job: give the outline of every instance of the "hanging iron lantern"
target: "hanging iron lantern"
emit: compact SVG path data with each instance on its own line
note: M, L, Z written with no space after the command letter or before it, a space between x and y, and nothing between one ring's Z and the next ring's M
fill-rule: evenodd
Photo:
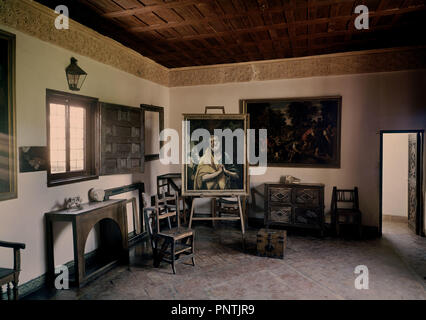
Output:
M79 91L83 84L88 74L77 65L77 60L73 57L72 56L70 65L66 68L66 74L69 87L70 90L75 91Z

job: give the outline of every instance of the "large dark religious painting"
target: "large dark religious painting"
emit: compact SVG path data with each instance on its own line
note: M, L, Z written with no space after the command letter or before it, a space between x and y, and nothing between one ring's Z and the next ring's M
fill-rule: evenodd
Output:
M318 98L283 99L255 100L241 100L241 112L250 114L250 129L267 129L267 158L269 166L318 167L340 168L340 128L341 106L341 97L320 97ZM256 149L259 144L256 142Z
M248 189L247 146L246 142L247 132L248 116L239 114L226 114L222 115L214 114L193 114L189 115L184 115L184 133L183 146L184 162L182 166L183 186L183 194L188 195L225 196L246 195Z
M17 197L16 180L16 154L15 131L15 115L14 110L15 106L14 99L14 73L15 51L15 35L6 32L0 31L0 200L12 199Z

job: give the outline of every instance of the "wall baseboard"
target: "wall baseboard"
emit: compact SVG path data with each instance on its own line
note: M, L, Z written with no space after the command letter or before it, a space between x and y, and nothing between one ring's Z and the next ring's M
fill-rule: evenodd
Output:
M47 274L45 273L23 284L18 286L19 292L19 297L21 298L29 295L45 287L46 283ZM96 255L97 250L95 250L85 254L85 259L88 265L94 264L92 263ZM74 273L74 262L73 260L64 264L69 270L70 274ZM3 300L7 300L7 294L6 291L3 295Z
M403 222L408 223L408 217L404 216L386 215L384 213L382 217L383 221L398 222Z
M46 281L47 275L45 273L19 286L19 298L25 297L43 288L47 285ZM148 236L147 232L144 232L132 238L129 242L129 248L144 240ZM98 250L94 250L85 254L85 260L88 266L92 265L95 257ZM64 264L69 270L71 275L74 271L74 262L73 260ZM7 300L7 294L5 291L3 294L3 300Z

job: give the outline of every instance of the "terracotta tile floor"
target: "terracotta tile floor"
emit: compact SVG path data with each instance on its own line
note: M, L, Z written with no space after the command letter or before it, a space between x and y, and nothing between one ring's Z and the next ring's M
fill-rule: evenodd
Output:
M65 291L47 292L41 291L27 297L27 299L421 299L425 300L426 252L426 239L410 235L402 224L386 222L382 238L358 241L338 239L329 237L321 239L311 235L289 235L285 260L257 257L255 253L256 229L248 230L246 252L242 253L240 232L230 227L221 227L215 230L206 226L197 226L196 251L196 265L177 264L177 275L172 274L170 265L166 264L157 269L152 266L149 245L141 244L132 249L130 270L125 266L117 267L80 290L74 289ZM354 285L356 275L353 271L357 265L366 265L369 270L369 290L357 290Z

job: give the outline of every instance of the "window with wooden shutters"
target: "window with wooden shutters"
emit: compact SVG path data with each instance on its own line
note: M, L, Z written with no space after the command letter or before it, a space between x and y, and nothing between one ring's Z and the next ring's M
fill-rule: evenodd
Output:
M141 109L137 108L105 103L101 103L101 175L105 175L144 172L144 129Z
M98 168L99 164L98 157L99 148L96 137L99 126L98 123L98 100L94 98L60 92L52 90L47 90L46 94L47 106L47 126L49 159L48 174L48 186L60 185L98 178Z

